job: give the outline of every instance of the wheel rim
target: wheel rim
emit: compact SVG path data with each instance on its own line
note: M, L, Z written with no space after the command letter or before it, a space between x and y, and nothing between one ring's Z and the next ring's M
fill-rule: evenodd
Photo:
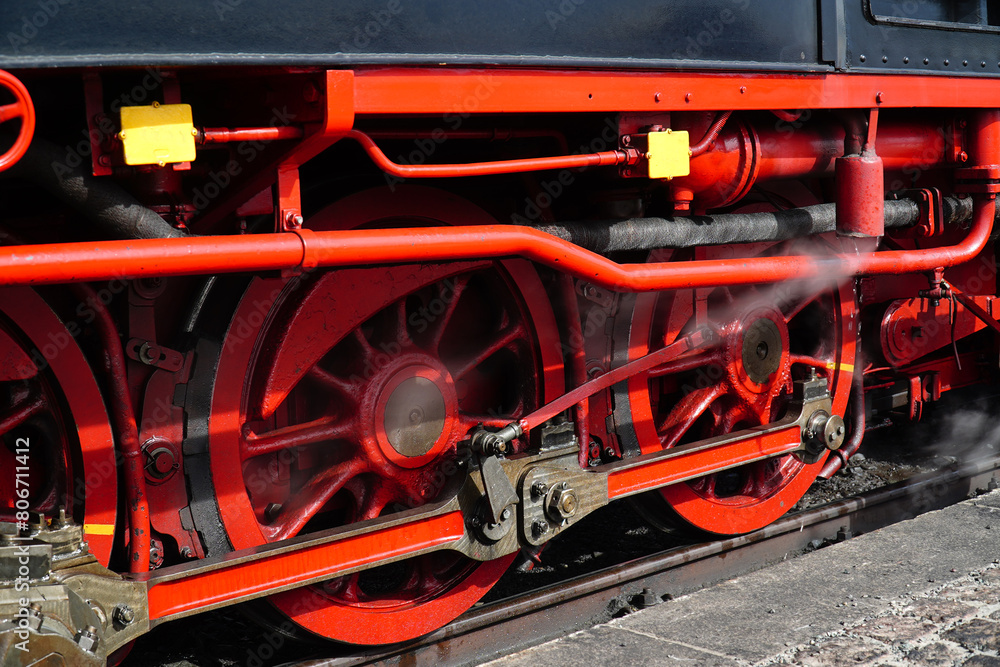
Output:
M501 426L562 391L557 329L543 287L529 263L516 261L343 270L293 283L259 279L252 282L235 315L220 358L209 428L212 473L222 521L233 547L239 549L321 529L363 521L445 497L465 469L459 443L478 422ZM483 564L444 551L270 598L277 608L306 630L330 639L357 644L382 644L409 640L442 626L476 602L504 572L513 555ZM313 229L374 225L470 222L489 218L480 209L429 190L408 188L394 198L371 190L330 206L309 220ZM259 322L253 334L240 336L239 323Z
M672 341L693 324L698 310L717 327L717 343L700 351L697 360L632 378L627 385L629 408L641 454L770 422L781 418L791 394L793 380L804 378L810 368L827 379L836 415L845 413L853 369L856 330L854 300L850 285L826 287L783 284L734 290L724 287L711 291L700 306L693 291L641 295L636 298L629 345L630 360ZM643 497L643 512L665 525L682 525L717 534L741 534L764 527L792 508L818 476L826 457L809 466L790 454L666 487L653 497Z
M0 496L3 500L0 520L12 521L16 518L15 473L20 465L28 469L30 510L52 515L60 505L75 520L83 522L85 536L91 552L106 566L111 556L117 508L117 473L112 433L97 383L82 353L67 328L39 295L27 287L0 288L0 398L3 402L0 414L0 469L6 473L0 481ZM19 461L17 457L18 439L28 439L27 458Z

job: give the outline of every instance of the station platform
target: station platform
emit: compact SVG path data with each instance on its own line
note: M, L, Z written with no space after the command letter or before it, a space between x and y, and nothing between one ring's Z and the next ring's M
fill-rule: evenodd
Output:
M491 667L536 667L616 665L762 666L781 664L826 666L855 665L964 665L970 667L1000 666L1000 490L805 554L690 595L678 597L596 627L487 663Z

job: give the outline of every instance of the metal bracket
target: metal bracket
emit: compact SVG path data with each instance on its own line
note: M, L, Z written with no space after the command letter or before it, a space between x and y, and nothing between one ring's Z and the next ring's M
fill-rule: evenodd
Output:
M163 369L169 372L177 372L183 367L184 357L180 352L158 345L153 342L137 338L133 338L128 341L125 347L125 351L129 358L147 365Z
M492 456L481 457L480 466L487 503L488 517L491 524L497 525L502 523L506 518L502 516L506 509L519 501L515 490L498 459Z

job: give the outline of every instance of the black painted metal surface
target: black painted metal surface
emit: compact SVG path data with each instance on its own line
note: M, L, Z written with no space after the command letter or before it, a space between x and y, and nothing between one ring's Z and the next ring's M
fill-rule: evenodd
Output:
M817 35L817 3L803 0L628 0L506 0L495 2L472 2L468 0L198 0L172 0L158 3L129 0L3 0L0 4L0 67L245 63L347 65L371 63L498 63L518 65L568 65L644 67L718 65L752 68L827 69L820 59Z

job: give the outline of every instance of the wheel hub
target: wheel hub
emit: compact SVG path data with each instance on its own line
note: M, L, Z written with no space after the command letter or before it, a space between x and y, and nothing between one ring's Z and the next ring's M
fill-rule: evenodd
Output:
M788 384L790 367L788 356L789 336L786 322L781 313L769 307L759 307L747 311L725 326L725 344L723 352L724 365L736 396L740 397L742 403L757 405L775 394Z
M448 414L455 414L457 402L451 378L446 369L430 362L405 367L391 376L378 392L374 429L382 453L394 463L407 468L419 467L435 457L448 447L452 434L454 420L448 418Z
M780 367L783 347L779 330L774 321L765 316L753 322L743 333L742 358L744 368L752 381L758 384L764 384Z

